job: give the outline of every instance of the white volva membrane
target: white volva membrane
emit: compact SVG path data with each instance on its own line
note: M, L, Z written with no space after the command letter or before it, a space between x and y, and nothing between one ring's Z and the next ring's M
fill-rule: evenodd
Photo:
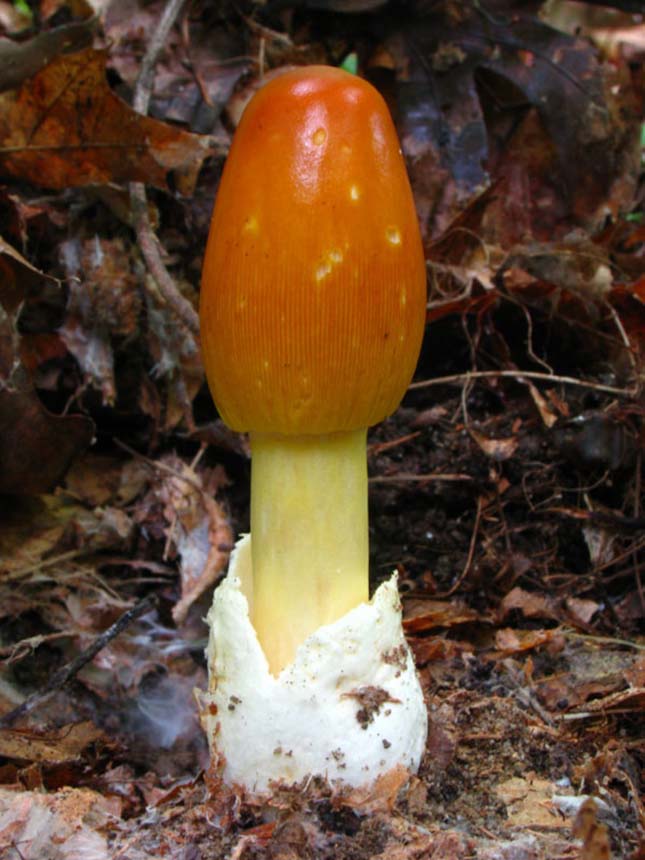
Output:
M275 678L271 673L249 617L249 607L241 588L252 581L250 536L238 541L226 579L217 587L208 617L210 634L207 652L210 690L198 693L202 721L213 756L224 756L223 779L262 794L274 779L290 785L310 775L322 775L331 782L364 787L398 765L416 772L426 743L427 714L414 664L402 631L401 610L395 576L378 588L370 602L361 604L334 623L321 627L299 647L294 661Z

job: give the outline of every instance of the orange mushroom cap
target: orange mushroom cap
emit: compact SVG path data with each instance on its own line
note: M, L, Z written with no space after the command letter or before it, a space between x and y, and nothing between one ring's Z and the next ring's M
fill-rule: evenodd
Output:
M425 322L426 280L424 256L413 199L393 122L381 96L368 82L335 68L315 65L286 72L265 85L248 104L234 137L217 196L204 262L200 311L204 362L213 397L225 422L235 430L287 434L314 434L355 430L377 423L396 409L410 381L418 356Z

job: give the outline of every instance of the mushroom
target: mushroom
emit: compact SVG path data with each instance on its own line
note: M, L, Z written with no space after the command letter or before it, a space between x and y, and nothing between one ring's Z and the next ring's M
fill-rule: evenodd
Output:
M402 631L396 583L385 583L368 604L368 525L366 431L396 409L413 375L424 330L426 295L425 261L413 199L395 129L382 97L370 84L337 68L312 66L284 72L262 87L248 104L236 131L218 191L204 262L200 314L203 357L210 388L222 418L233 430L249 432L252 453L251 536L238 545L226 582L217 589L210 615L209 692L202 696L202 717L214 750L225 756L229 779L258 790L277 777L293 780L314 771L361 785L401 760L407 767L416 767L424 745L426 713L414 667ZM363 744L367 727L379 722L374 749L365 758L349 749L334 759L333 736L340 731L339 709L356 724ZM400 743L386 738L381 719L409 711ZM291 750L290 761L273 768L275 749ZM306 725L308 718L329 723L329 737L321 738L320 726ZM328 720L321 717L321 701L331 695ZM253 726L266 737L251 750ZM312 735L317 735L322 750L311 752ZM285 720L292 720L297 751ZM313 684L324 676L324 694Z

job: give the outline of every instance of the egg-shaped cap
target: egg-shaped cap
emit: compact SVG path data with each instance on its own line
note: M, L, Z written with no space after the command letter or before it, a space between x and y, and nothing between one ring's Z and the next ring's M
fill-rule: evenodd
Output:
M312 65L285 72L262 87L247 105L233 140L217 196L203 267L200 316L203 356L210 388L224 421L235 430L289 434L313 434L354 430L377 423L396 409L414 372L424 328L426 296L425 262L413 198L394 126L383 98L369 83L340 69Z

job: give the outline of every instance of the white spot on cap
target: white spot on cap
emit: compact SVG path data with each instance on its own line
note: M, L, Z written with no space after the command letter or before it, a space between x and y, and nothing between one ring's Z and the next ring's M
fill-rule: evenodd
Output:
M319 283L333 271L334 267L342 263L344 256L342 250L335 248L328 251L324 254L322 259L317 266L315 272L315 280Z
M393 246L397 246L401 244L401 234L398 228L394 226L387 226L385 233L387 242Z
M254 215L249 215L245 220L242 229L244 233L255 235L259 232L259 223L257 217Z
M315 273L315 280L319 283L322 281L331 273L332 269L330 262L323 262L317 266Z
M349 194L351 201L358 201L360 197L360 188L355 184L350 185Z

